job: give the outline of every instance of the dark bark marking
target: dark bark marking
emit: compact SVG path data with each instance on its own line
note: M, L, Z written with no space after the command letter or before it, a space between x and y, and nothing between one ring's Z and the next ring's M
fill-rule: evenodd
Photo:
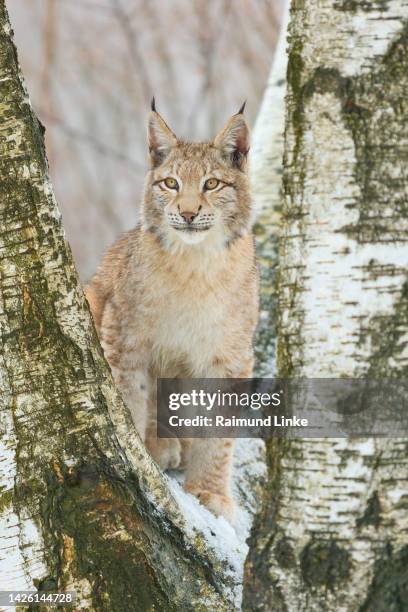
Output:
M363 528L363 527L372 525L376 528L378 528L381 522L381 507L377 491L375 491L368 500L364 515L357 519L356 524L357 528Z
M326 541L318 540L313 538L305 547L300 556L301 569L303 578L306 584L310 587L325 587L332 591L342 582L349 578L351 567L350 556L349 552L342 548L334 541Z
M386 549L382 558L375 563L374 570L374 577L369 588L368 596L362 606L360 607L359 612L407 612L408 608L408 546L403 547L399 552L394 552L390 544Z

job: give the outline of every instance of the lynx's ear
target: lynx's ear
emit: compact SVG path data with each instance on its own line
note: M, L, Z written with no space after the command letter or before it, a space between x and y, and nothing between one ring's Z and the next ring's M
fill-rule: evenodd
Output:
M177 144L177 138L160 115L156 110L154 97L151 106L151 110L148 121L148 139L149 151L151 158L152 164L154 167L160 165L168 154L171 148Z
M249 129L244 118L243 113L245 107L244 103L238 113L232 116L223 128L217 135L214 141L214 145L223 152L226 158L230 160L232 165L240 169L243 169L249 149Z

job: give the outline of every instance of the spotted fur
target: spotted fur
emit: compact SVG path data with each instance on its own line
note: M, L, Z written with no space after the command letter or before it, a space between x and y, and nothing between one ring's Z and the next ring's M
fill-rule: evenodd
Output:
M138 432L152 455L163 469L184 466L186 470L185 487L214 513L232 520L234 509L230 491L230 476L233 441L221 439L184 441L157 438L155 425L156 405L155 389L157 377L251 377L253 365L253 336L258 314L258 281L251 227L251 203L247 171L248 131L242 111L233 116L212 143L190 143L179 141L155 109L149 115L149 144L151 167L146 177L141 224L118 240L106 254L98 270L85 290L105 354L117 384L130 410Z

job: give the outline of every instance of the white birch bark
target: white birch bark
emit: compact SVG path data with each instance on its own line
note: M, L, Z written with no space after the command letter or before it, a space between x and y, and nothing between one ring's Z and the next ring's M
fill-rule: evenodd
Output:
M289 16L289 0L284 0L282 8L282 14L279 38L276 47L274 57L263 98L251 136L250 165L251 184L255 215L262 216L263 211L269 211L270 222L274 222L275 226L279 226L281 201L282 165L284 138L284 124L286 84L287 56L286 50L287 42L287 28Z
M100 610L170 610L233 609L240 581L235 571L183 517L161 473L144 449L114 384L100 348L64 234L49 179L41 128L32 110L22 79L4 0L0 2L0 383L0 590L29 589L60 591L74 589L78 596L77 609Z
M408 370L408 209L407 200L408 118L408 4L397 0L357 2L352 0L293 0L291 13L284 167L285 192L279 276L278 371L282 377L406 377ZM253 535L247 567L246 610L402 610L406 607L408 546L408 441L404 439L307 439L268 442L269 476L267 499Z
M250 164L250 176L254 210L255 225L254 230L257 241L257 250L261 275L261 303L256 350L257 360L256 371L258 376L273 376L275 372L276 328L276 291L275 274L278 258L279 231L282 205L282 167L284 136L284 125L287 59L286 47L287 41L287 27L289 15L289 0L285 0L282 7L282 16L280 33L262 102L251 137Z

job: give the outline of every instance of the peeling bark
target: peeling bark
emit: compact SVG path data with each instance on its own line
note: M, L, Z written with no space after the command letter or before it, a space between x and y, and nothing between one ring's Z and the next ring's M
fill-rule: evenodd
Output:
M115 388L98 342L66 240L49 179L43 143L43 129L32 110L22 79L5 4L0 1L0 338L0 589L76 590L79 599L78 608L93 610L177 610L233 609L237 583L229 566L217 557L198 532L185 530L185 523L160 471L147 454L136 433L131 418Z
M330 0L293 0L289 32L288 85L284 165L284 201L279 273L278 374L283 377L406 377L408 370L408 215L407 200L408 122L408 5L395 0L358 2ZM269 478L265 503L252 535L247 565L244 610L405 610L407 601L408 491L407 439L307 439L290 441L272 439L268 444Z

